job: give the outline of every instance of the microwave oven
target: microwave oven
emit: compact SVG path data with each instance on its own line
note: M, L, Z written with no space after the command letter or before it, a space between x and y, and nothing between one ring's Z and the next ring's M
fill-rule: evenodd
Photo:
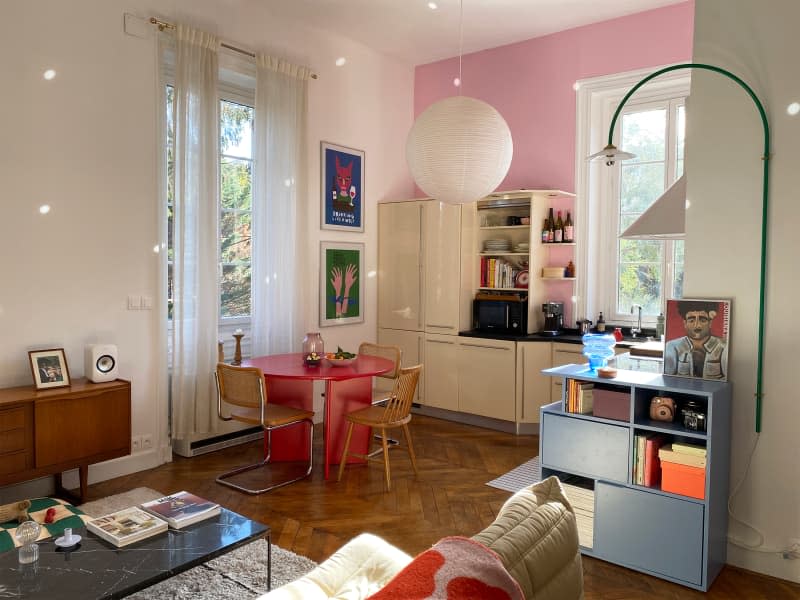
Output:
M474 299L473 304L473 313L474 329L481 330L508 333L516 333L527 334L527 326L528 304L527 299Z

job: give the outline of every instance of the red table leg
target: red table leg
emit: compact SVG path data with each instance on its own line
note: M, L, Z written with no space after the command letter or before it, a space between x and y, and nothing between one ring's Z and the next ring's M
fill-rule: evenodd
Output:
M345 417L348 413L370 405L372 398L372 381L370 377L363 377L347 380L326 382L325 415L325 480L329 475L329 463L338 464L341 459L347 428ZM364 454L368 451L370 432L368 428L361 426L355 426L351 440L350 449L355 452ZM348 463L365 461L350 456Z
M313 411L313 381L309 380L286 379L265 377L267 384L267 402ZM272 432L272 460L285 462L294 461L307 461L309 457L308 440L308 431L306 425L296 425Z

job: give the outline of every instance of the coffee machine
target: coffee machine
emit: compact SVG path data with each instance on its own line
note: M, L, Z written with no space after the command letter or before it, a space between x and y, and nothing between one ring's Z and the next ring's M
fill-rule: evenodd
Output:
M545 317L543 333L549 335L559 335L563 327L564 302L548 302L541 305Z

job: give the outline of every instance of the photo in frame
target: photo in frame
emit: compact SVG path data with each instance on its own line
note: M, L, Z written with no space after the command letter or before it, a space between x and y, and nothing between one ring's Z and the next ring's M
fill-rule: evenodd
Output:
M728 354L731 301L715 299L680 299L667 301L663 371L665 375L724 381L728 380Z
M38 350L28 352L32 372L36 389L47 389L63 387L68 387L70 384L70 380L65 353L63 348Z
M364 243L344 243L322 241L320 245L320 326L331 326L364 322L364 308L363 304L364 292L363 280L364 266Z
M365 153L363 151L321 141L321 194L322 198L321 217L321 229L364 232L364 204L363 200L365 171L364 166Z

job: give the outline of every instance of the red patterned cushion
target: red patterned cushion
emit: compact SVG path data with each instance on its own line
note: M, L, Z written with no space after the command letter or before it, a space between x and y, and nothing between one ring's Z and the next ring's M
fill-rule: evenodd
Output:
M454 536L443 538L429 550L420 554L381 589L367 600L455 600L464 599L501 600L524 600L524 596L518 584L505 569L498 555L480 543L465 537Z

